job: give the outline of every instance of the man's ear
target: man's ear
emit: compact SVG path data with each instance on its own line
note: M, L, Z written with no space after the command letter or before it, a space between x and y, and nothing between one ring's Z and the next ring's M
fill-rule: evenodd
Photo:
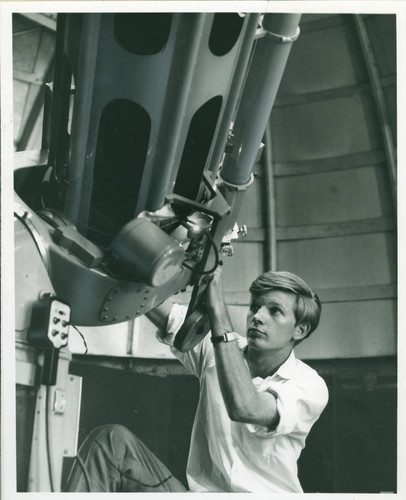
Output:
M294 334L294 340L299 341L304 339L307 335L310 329L310 324L306 323L302 323L298 325Z

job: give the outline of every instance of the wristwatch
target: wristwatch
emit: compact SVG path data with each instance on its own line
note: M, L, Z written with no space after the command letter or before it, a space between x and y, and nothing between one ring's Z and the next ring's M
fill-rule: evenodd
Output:
M217 344L223 342L230 342L234 341L238 339L238 334L234 332L229 332L219 336L213 336L211 337L211 341L213 344Z

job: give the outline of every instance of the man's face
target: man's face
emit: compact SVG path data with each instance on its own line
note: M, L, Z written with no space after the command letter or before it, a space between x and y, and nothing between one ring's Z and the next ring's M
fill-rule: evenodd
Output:
M279 350L284 348L293 346L298 334L301 329L300 325L296 325L296 320L294 312L296 301L296 296L292 293L277 290L273 290L262 294L251 296L250 308L247 317L247 338L248 346L253 349L264 350Z

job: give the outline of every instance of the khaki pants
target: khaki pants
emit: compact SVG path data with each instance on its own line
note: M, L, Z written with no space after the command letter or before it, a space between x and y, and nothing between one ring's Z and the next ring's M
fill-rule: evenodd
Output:
M88 491L95 492L186 492L182 483L175 478L161 461L133 434L127 429L120 425L106 425L93 430L83 443L70 473L65 490L69 492L84 492Z

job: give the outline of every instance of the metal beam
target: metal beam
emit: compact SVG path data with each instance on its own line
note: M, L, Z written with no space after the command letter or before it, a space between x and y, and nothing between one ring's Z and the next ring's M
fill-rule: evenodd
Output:
M397 297L397 284L391 284L387 285L376 285L356 287L322 288L315 288L324 304L329 303L352 302L378 300L395 300ZM224 292L225 301L228 306L249 306L250 295L248 290L239 292ZM187 292L173 297L172 300L180 304L188 304L191 295Z
M19 70L14 70L13 73L13 79L16 80L26 83L41 86L44 82L44 75L40 74L30 73Z
M320 102L328 100L350 97L364 93L371 90L371 85L367 82L360 83L348 86L324 90L293 95L281 96L276 99L274 107L279 107L294 106L304 104L306 105L311 102Z
M73 359L70 365L70 370L72 374L79 373L84 369L98 368L98 367L111 369L122 370L122 371L165 378L169 376L186 376L191 374L177 359L150 359L123 357L105 356L98 355L86 356L74 354Z
M335 237L354 235L379 233L392 231L396 231L397 223L395 217L383 217L380 218L346 222L326 224L298 226L282 227L277 227L277 241L283 241L294 240L317 239Z
M44 98L44 88L41 88L38 93L30 110L25 123L21 134L16 145L17 150L25 150L27 147L30 138L38 118L43 108ZM49 64L44 76L45 81L50 79L52 74L53 64L53 58Z
M333 15L324 15L324 17L311 21L306 21L306 16L303 16L303 20L301 23L301 32L304 33L319 31L340 27L349 23L350 19L349 15Z
M397 204L397 168L396 149L394 144L387 106L383 92L377 65L364 20L361 15L354 15L353 17L367 69L371 82L372 90L376 105L381 130L383 137L389 174L395 207Z
M289 162L274 162L274 176L306 175L313 174L371 166L375 165L384 164L386 159L385 152L382 148L372 151L357 153L346 155L342 155L330 158L315 159Z
M32 21L53 31L56 31L56 20L53 19L43 14L35 13L21 13L22 16Z
M397 227L397 221L395 217L383 217L379 218L361 220L335 223L309 225L276 227L275 241L281 241L315 239L345 236L380 233L387 232L396 231ZM246 237L238 242L242 244L247 243L264 242L266 238L266 230L263 228L248 228L248 232Z
M397 285L393 284L388 285L378 285L358 287L347 287L323 289L317 288L317 292L323 304L329 303L352 302L378 300L395 300L397 297ZM245 292L227 292L224 294L226 303L230 306L249 306L249 291Z
M393 300L397 298L397 285L393 284L388 285L377 285L358 287L351 287L331 289L321 289L317 291L323 303L352 302L378 300Z
M372 86L370 82L361 82L353 85L305 93L293 95L281 96L277 97L275 101L274 107L294 106L295 105L307 104L311 102L320 102L328 100L350 97L364 93L372 91ZM387 87L396 85L396 76L391 75L380 79L380 83L381 87Z
M19 170L17 169L33 166L42 166L47 164L48 154L48 150L29 150L27 151L20 151L14 152L13 158L13 162L14 170Z

